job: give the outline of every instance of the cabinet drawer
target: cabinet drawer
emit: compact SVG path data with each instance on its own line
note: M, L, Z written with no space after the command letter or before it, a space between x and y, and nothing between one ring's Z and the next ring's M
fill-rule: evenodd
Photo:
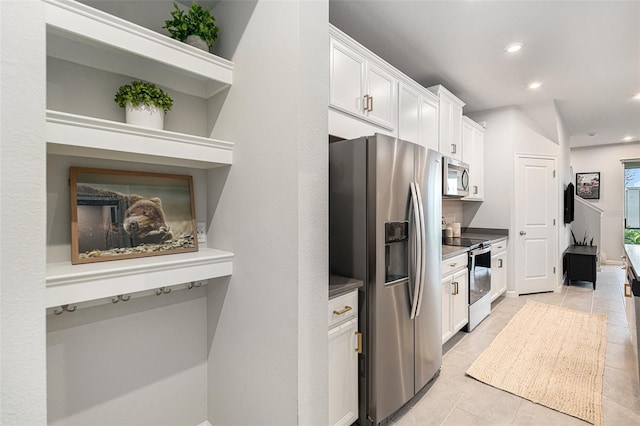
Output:
M443 277L450 273L461 268L462 267L466 267L468 263L468 254L464 252L464 254L442 261L442 266L441 273Z
M503 252L507 250L507 240L502 240L502 241L495 243L493 243L491 247L492 255Z
M329 328L342 322L357 316L358 306L358 292L356 290L333 299L329 300L328 319Z

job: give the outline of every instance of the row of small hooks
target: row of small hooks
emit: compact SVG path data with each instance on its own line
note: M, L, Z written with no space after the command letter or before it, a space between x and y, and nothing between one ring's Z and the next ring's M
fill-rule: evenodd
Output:
M54 315L60 315L65 312L72 312L76 311L77 307L78 306L68 307L71 305L66 304L65 305L61 305L60 308L56 309L53 311Z
M74 312L78 309L76 305L65 304L53 310L53 315L60 315L66 312ZM121 301L125 302L131 300L131 295L117 295L110 300L114 304L118 303ZM168 294L172 292L172 287L161 287L155 290L155 294L159 296L163 294ZM202 286L202 282L198 281L192 281L187 284L186 288L190 290L194 288L198 288Z

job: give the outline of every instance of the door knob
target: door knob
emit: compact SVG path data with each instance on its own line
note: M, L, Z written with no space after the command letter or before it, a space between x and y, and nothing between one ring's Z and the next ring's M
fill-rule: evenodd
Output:
M524 231L520 231L520 233L518 234L522 235L526 235L526 232Z

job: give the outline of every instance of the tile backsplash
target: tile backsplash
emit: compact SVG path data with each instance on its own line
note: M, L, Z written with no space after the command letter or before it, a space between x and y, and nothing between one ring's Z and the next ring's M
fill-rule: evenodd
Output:
M442 215L445 219L446 223L461 222L463 221L463 202L460 200L453 200L443 199L442 206Z

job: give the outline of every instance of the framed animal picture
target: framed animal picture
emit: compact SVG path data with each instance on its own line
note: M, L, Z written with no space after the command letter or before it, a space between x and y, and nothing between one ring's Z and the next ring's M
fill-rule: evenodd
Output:
M70 171L72 264L77 264L198 251L197 245L192 176L72 167Z

